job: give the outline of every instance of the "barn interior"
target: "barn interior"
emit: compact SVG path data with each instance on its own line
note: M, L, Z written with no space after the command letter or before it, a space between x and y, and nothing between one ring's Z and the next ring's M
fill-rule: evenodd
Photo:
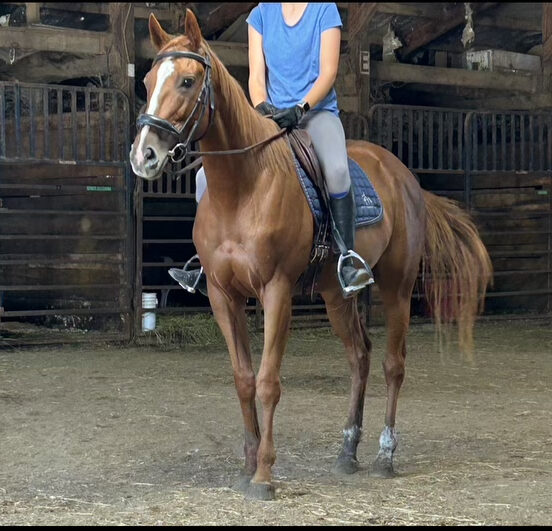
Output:
M128 162L128 151L135 132L135 119L147 96L142 82L155 54L148 35L148 14L153 13L170 34L180 32L187 8L196 14L205 39L247 92L248 60L246 17L256 3L119 3L5 2L0 9L0 345L102 339L129 341L143 335L143 293L156 293L157 308L147 308L158 317L210 312L207 298L186 293L166 274L169 267L182 267L195 252L191 234L196 206L194 169L175 181L167 174L153 184L134 178ZM340 66L336 87L342 119L348 138L369 140L390 149L416 175L422 187L460 202L473 216L494 263L494 283L486 297L483 319L550 317L552 288L552 220L551 195L552 155L552 5L547 3L437 3L337 3L343 21ZM328 326L321 300L299 297L295 298L293 326ZM382 323L376 285L360 300L370 325ZM430 318L421 293L414 293L411 317L423 321ZM255 299L248 307L258 326L263 314Z

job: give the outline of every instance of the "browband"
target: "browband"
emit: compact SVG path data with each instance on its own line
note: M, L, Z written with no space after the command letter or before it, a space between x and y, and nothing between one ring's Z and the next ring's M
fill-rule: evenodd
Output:
M153 59L152 66L161 60L168 58L186 58L195 60L203 64L204 66L209 67L211 66L209 58L193 52L175 51L170 51L159 54Z

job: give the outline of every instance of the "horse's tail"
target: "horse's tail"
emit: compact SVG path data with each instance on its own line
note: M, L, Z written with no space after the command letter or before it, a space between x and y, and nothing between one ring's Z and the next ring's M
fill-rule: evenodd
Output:
M469 214L453 201L423 190L427 213L425 245L422 264L425 294L435 320L438 335L441 337L442 325L456 321L458 325L459 343L460 349L471 358L473 350L473 328L476 316L483 310L485 293L488 285L492 280L492 265L489 255Z

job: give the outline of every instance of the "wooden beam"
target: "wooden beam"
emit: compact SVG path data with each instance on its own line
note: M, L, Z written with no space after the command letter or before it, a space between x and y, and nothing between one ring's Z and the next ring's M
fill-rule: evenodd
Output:
M108 33L72 29L68 28L44 26L34 26L30 27L4 27L0 29L0 48L18 48L24 50L51 51L64 52L76 54L103 54L111 46L112 38Z
M420 90L409 90L408 95L411 100L422 106L437 106L479 110L524 110L547 109L552 108L552 94L514 94L504 91L503 95L495 97L486 95L489 91L482 89L463 89L464 92L470 91L471 92L484 93L471 97L463 96L445 91L431 90L429 88Z
M540 31L540 19L536 17L532 18L524 18L508 16L493 13L493 15L486 15L474 17L474 25L489 26L515 30L528 31ZM421 4L392 3L380 2L377 5L377 12L392 15L408 17L420 17L434 20L438 20L442 18L441 11L432 6Z
M249 65L248 50L248 44L246 43L215 41L209 41L207 42L226 67L235 66L248 67Z
M519 31L537 32L541 31L540 20L536 18L533 19L517 18L503 16L485 15L480 17L474 17L473 21L475 26L488 26Z
M470 108L479 109L522 110L526 110L547 109L552 108L552 94L532 94L530 95L518 95L495 98L486 98L475 100L465 100L465 104L470 106Z
M416 4L377 2L377 12L380 13L410 17L424 17L434 19L438 18L439 10L433 6L431 7L421 4Z
M129 118L131 127L134 127L135 119L134 115L135 91L135 51L134 28L134 7L133 3L116 2L109 2L110 27L110 31L113 41L113 46L110 52L110 67L111 81L113 86L123 91L129 100ZM134 136L135 131L131 130L131 136Z
M548 3L542 3L542 41L543 45L542 58L543 82L543 90L549 92L552 88L552 4Z
M38 83L58 83L65 80L73 78L99 76L107 74L107 57L104 55L91 55L80 57L71 57L62 61L48 57L48 52L34 53L16 62L12 65L6 64L0 67L0 75L2 79L17 80L21 82Z
M225 66L249 66L248 55L248 43L217 41L207 41L210 46ZM136 44L136 53L137 57L148 59L153 59L155 53L149 38L139 39Z
M542 4L543 8L542 19L542 32L543 54L542 56L543 64L549 66L552 61L552 4L547 2Z
M381 81L427 84L436 85L444 85L501 90L507 89L513 91L528 93L536 93L540 88L542 81L541 75L527 75L482 71L472 71L463 69L434 67L396 63L384 63L380 61L372 61L371 66L371 72L374 78Z
M45 8L61 10L66 11L109 15L109 6L107 2L36 2L32 4ZM144 3L133 3L135 11L135 18L148 19L150 13L154 13L158 20L163 21L168 21L172 20L173 14L170 9L166 9L155 7L148 8ZM21 2L10 2L11 4L20 5L27 5L27 3Z
M243 14L249 12L257 3L243 2L225 2L220 4L208 13L207 18L200 22L201 31L204 36L210 36L227 27Z
M234 42L234 38L236 33L243 32L247 36L247 25L246 20L248 15L244 13L226 29L224 31L218 38L222 41L229 41Z
M374 1L369 3L349 3L348 18L348 38L349 42L353 42L361 32L367 28L377 9L378 4Z
M405 59L418 49L438 38L461 24L465 21L465 8L463 3L448 3L441 9L439 18L429 20L413 25L410 31L406 34L401 34L400 37L404 45L399 51L400 58ZM496 3L470 3L474 15L497 5Z

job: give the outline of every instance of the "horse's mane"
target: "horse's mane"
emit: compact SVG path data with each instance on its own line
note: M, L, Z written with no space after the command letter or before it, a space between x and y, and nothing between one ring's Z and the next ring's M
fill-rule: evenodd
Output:
M279 130L276 123L260 115L251 105L238 81L233 77L206 41L203 38L199 52L209 56L212 64L212 80L215 91L224 96L226 109L231 109L234 116L240 119L225 119L225 127L227 131L228 138L248 138L250 144L256 143L273 135ZM255 151L254 155L247 159L259 166L259 170L264 169L272 169L281 171L288 164L287 171L293 171L294 166L290 150L287 143L278 139ZM190 48L190 40L183 34L173 39L161 49L159 53L175 49ZM216 112L220 112L221 107L220 102L216 108Z

